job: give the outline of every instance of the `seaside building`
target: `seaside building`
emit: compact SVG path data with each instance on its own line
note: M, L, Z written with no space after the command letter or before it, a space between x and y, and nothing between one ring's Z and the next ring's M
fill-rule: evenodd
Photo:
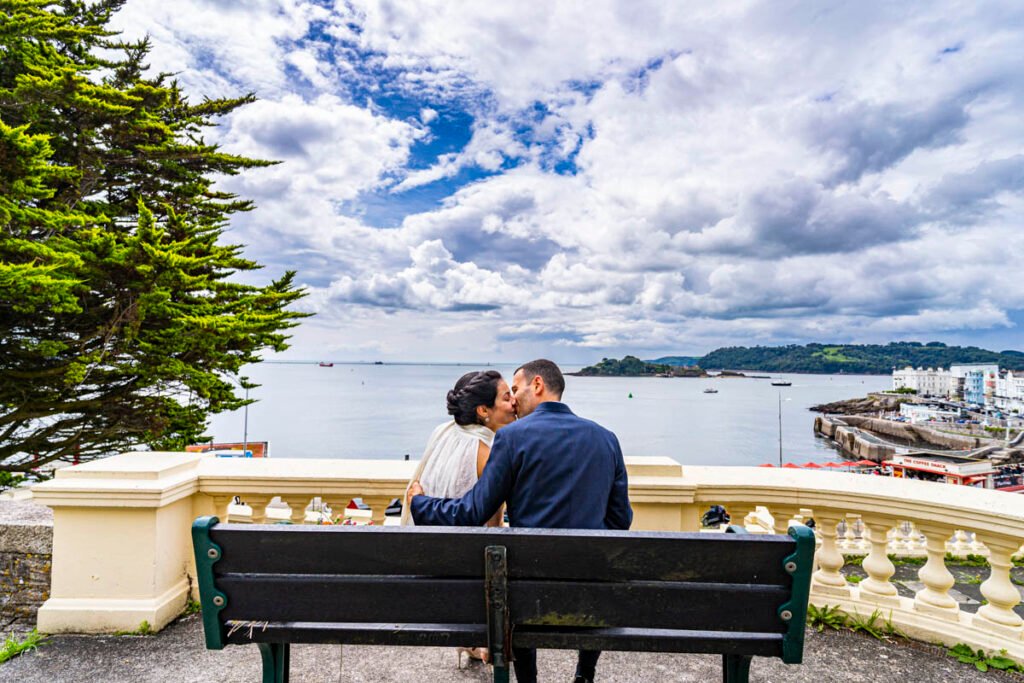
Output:
M950 366L950 372L957 382L959 389L958 395L967 403L981 405L991 404L991 398L995 392L995 381L999 374L998 364L982 363L973 364L955 364Z
M995 389L993 399L993 404L997 409L1009 413L1024 413L1024 373L1019 373L1015 375L1013 371L1007 371L1004 376L997 377L995 381Z
M909 366L900 370L893 370L893 389L897 390L903 388L912 389L922 396L929 396L951 398L959 397L959 383L957 379L950 371L939 368L914 368Z

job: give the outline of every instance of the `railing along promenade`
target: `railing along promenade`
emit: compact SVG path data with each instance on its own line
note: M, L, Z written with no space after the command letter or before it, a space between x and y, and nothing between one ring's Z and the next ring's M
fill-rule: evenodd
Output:
M810 601L866 616L878 610L882 618L913 638L948 645L964 642L987 651L1006 650L1017 662L1024 662L1024 622L1014 610L1022 596L1009 577L1013 558L1024 542L1024 496L974 488L845 473L765 468L681 466L668 458L627 458L635 530L698 531L702 514L712 503L726 506L735 523L743 518L750 529L784 531L790 521L813 517L819 542ZM196 594L190 536L191 520L205 514L236 518L260 522L287 520L300 523L325 502L339 516L351 498L360 497L372 507L374 520L381 524L386 502L401 495L417 463L397 461L287 459L227 459L186 453L130 453L57 471L56 478L33 487L34 500L54 509L52 593L37 615L43 632L107 632L136 629L144 620L157 630L176 617ZM975 614L964 612L949 592L955 581L946 564L946 555L984 554L991 566L980 590L986 601ZM912 597L900 596L891 580L895 569L890 554L928 556L918 575L922 588ZM856 585L843 577L844 555L866 555L862 566L868 577ZM235 495L247 505L232 505Z

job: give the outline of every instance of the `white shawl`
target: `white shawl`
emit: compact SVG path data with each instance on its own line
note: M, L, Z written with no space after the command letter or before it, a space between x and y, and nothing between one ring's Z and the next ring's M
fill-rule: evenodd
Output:
M481 441L490 448L495 433L482 425L461 426L452 420L438 426L432 433L412 480L419 481L426 495L445 498L455 498L463 496L477 482L477 452ZM414 525L408 504L403 503L402 525Z

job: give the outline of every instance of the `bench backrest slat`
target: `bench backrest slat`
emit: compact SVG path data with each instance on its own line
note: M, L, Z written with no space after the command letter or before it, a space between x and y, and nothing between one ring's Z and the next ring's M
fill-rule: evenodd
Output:
M793 543L788 537L603 531L468 528L413 528L284 526L270 525L219 525L211 531L213 541L219 543L222 536L231 535L231 550L218 563L216 571L293 574L409 574L456 577L481 577L484 546L498 543L508 549L510 579L565 579L607 581L642 580L667 580L788 585L790 578L783 568L781 558L792 551Z
M574 582L522 580L514 582L510 597L510 609L516 624L543 626L673 628L682 622L700 625L703 630L782 632L786 628L773 611L787 599L790 592L778 586L665 582ZM345 577L318 575L251 575L231 574L218 577L217 584L230 598L221 618L240 621L302 622L367 622L480 624L486 621L483 581L392 576L370 577ZM741 605L743 609L722 609L722 604Z

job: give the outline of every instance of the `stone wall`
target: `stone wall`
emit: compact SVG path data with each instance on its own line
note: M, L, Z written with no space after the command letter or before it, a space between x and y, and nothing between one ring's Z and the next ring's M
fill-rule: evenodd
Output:
M23 501L0 501L0 639L12 632L25 632L35 628L37 610L49 596L50 586L52 539L52 514L48 508Z

